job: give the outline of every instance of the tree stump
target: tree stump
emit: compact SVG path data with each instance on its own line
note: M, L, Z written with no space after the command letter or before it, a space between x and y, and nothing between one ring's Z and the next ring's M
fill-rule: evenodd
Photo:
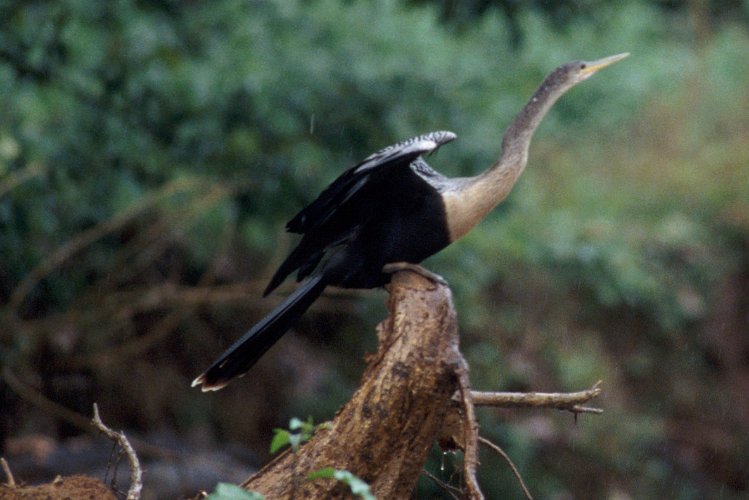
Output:
M409 498L412 494L421 471L434 442L439 438L446 414L455 405L451 398L459 389L459 373L465 373L464 362L459 350L456 317L449 288L411 271L402 271L395 274L389 287L388 318L378 326L379 349L375 354L368 357L368 364L359 388L350 400L337 413L330 428L320 430L296 452L287 450L242 484L244 488L262 493L267 499L284 498L337 498L351 496L348 487L332 479L307 480L309 473L328 467L347 470L369 483L376 498Z

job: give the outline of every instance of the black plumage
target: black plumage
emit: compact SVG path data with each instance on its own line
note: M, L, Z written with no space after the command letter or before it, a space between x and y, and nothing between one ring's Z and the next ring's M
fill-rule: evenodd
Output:
M456 138L455 134L443 130L419 136L386 148L372 155L342 174L309 205L297 214L286 226L289 232L303 234L302 240L281 265L270 281L263 295L270 293L291 273L298 269L297 279L302 280L312 272L324 258L324 263L319 272L324 276L327 284L350 288L373 288L387 283L389 276L381 271L386 263L402 261L416 263L444 248L450 242L444 230L446 226L444 209L437 191L428 181L438 174L421 161L415 161L422 155L435 150L441 145Z
M503 138L501 156L488 170L474 177L448 178L431 169L422 157L457 137L448 131L434 132L416 137L381 150L345 172L287 224L287 231L303 235L301 240L272 277L264 293L269 294L295 270L301 284L270 313L221 355L192 385L202 385L203 391L220 389L233 379L245 373L299 318L329 285L350 288L373 288L386 284L391 277L383 268L394 263L417 264L466 234L506 197L525 168L532 135L551 106L568 90L600 69L624 58L627 53L592 61L574 61L560 66L550 73L507 129Z
M264 293L269 294L290 274L297 270L297 281L306 280L268 315L230 347L210 368L194 381L193 385L202 384L204 390L219 389L232 379L243 374L285 333L329 285L348 288L373 288L386 284L391 276L382 270L386 264L397 262L417 263L450 244L443 203L431 179L444 179L419 157L456 138L454 133L442 131L419 136L381 150L342 174L309 205L298 213L286 226L289 232L303 234L302 239L276 271Z

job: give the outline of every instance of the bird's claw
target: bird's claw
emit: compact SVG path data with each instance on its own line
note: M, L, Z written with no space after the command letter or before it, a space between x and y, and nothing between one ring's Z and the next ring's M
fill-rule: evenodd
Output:
M416 273L440 285L448 286L447 281L439 275L430 271L419 265L406 262L396 262L387 264L383 267L382 272L389 274L393 274L399 271L408 270Z

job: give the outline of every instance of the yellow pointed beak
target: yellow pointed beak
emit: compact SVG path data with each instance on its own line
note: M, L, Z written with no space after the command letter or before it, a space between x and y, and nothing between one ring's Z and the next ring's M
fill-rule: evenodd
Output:
M601 69L617 62L629 56L629 53L623 53L614 55L596 60L592 61L586 62L586 66L581 70L583 74L589 75L594 73Z

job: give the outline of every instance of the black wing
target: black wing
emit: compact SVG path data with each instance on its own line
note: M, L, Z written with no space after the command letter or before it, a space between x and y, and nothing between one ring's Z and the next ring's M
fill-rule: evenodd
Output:
M302 234L320 226L335 215L336 211L341 207L365 185L371 176L382 172L386 168L398 165L403 166L409 165L412 160L424 154L436 150L439 146L456 138L454 133L446 131L438 131L411 138L405 141L387 147L368 157L342 174L329 186L309 205L299 212L286 226L287 231Z
M345 240L363 221L356 219L357 210L346 210L356 204L357 193L381 179L386 179L388 171L393 168L404 168L421 155L432 152L442 145L455 139L457 135L448 131L437 131L415 137L391 146L384 148L343 173L334 181L310 204L299 212L286 226L287 231L306 235L281 265L274 275L264 293L265 296L274 289L293 271L300 268L299 279L309 274L317 265L328 248Z

